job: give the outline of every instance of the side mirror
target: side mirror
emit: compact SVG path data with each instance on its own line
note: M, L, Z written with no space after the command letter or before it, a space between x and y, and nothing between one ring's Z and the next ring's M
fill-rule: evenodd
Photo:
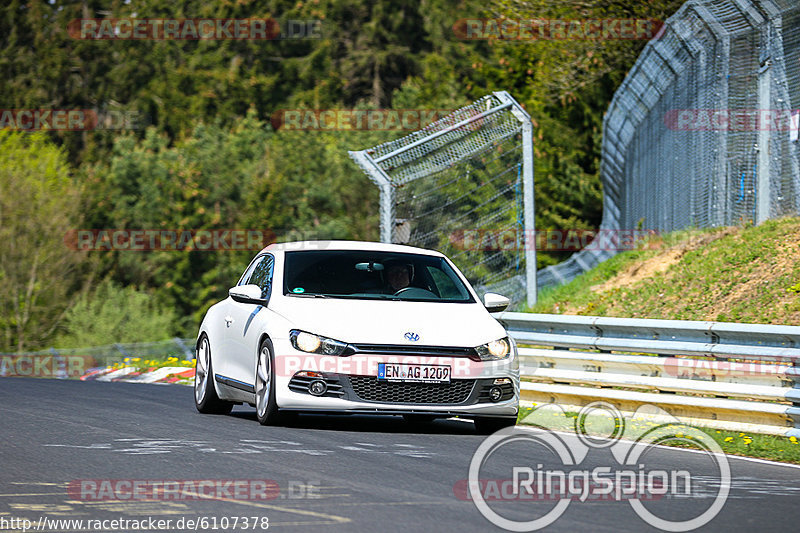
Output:
M262 298L262 290L258 285L252 284L233 287L229 290L229 294L232 299L237 302L262 305L266 305L267 301Z
M506 309L510 305L510 300L506 297L499 294L493 293L486 293L484 296L484 305L487 310L491 313L495 313L500 312Z

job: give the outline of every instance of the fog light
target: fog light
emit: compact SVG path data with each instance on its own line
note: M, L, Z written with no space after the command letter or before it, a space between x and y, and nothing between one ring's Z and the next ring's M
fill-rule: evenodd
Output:
M324 381L318 380L314 380L316 381L311 382L308 387L309 393L315 396L322 396L327 390L327 385Z
M498 378L494 380L493 384L496 385L508 384L512 383L510 378Z
M503 392L501 388L497 386L494 386L490 388L489 393L489 398L492 402L496 402L500 400L502 396Z

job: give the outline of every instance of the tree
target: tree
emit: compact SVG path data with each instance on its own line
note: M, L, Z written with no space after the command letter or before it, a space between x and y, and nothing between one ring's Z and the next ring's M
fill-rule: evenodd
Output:
M138 291L133 287L121 287L106 280L91 292L84 292L66 312L57 343L60 348L75 348L96 346L117 343L150 342L170 338L175 325L175 310L159 305L148 292Z
M64 241L66 233L74 228L78 219L79 191L73 184L64 152L51 144L43 134L28 135L0 130L0 332L0 349L22 351L29 347L40 346L50 338L59 324L71 296L83 281L91 279L91 270L85 256L68 248Z

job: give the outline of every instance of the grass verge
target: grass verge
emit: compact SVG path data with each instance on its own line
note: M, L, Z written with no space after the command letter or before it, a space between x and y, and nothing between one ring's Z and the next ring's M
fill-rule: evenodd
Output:
M691 427L703 432L719 444L725 454L757 458L787 463L800 464L800 440L796 437L788 437L729 431L683 425L676 429L676 437L683 437L680 431L680 427ZM574 421L578 417L578 412L564 411L564 419L558 421L550 417L546 423L537 425L555 430L568 431L574 431ZM531 408L521 408L518 417L518 425L529 425L525 420L535 410ZM679 447L700 448L683 441L664 441L665 446ZM641 429L669 425L644 421L633 422ZM626 418L626 424L631 424L630 420Z

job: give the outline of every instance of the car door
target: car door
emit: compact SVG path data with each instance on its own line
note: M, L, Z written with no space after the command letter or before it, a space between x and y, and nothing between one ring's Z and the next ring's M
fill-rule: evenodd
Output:
M254 374L258 349L259 337L263 330L261 324L267 311L265 307L257 304L236 302L232 300L227 319L231 324L226 328L227 338L227 358L226 377L242 384L254 385ZM238 285L253 284L258 285L262 290L262 298L268 300L271 294L274 265L274 257L269 254L264 254L256 259Z

